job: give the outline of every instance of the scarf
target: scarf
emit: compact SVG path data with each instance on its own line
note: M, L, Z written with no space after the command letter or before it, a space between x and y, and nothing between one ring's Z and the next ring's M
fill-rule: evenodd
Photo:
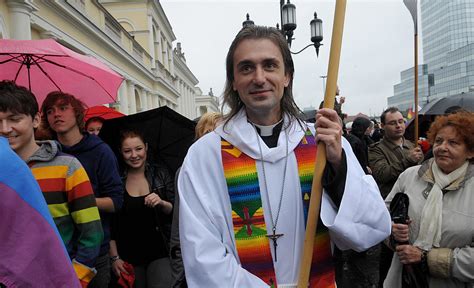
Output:
M414 245L424 250L431 250L432 247L440 247L442 220L443 198L443 194L442 190L458 179L464 176L467 171L469 162L467 161L460 167L448 174L443 173L439 168L435 161L432 161L431 169L434 177L434 185L430 191L427 199L422 211L419 233Z

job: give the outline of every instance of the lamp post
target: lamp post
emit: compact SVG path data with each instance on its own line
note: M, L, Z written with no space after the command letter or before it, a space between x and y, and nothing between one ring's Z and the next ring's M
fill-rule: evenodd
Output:
M321 75L320 78L322 78L323 82L323 93L324 93L326 89L325 88L325 80L327 77L327 75Z
M294 31L297 27L296 20L296 6L288 1L284 3L285 0L280 0L281 29L279 28L279 24L277 24L277 27L285 37L290 48L293 38ZM317 14L315 11L314 17L310 22L311 39L310 39L312 43L307 45L302 49L297 52L290 52L293 54L299 54L307 48L311 46L315 47L317 56L319 56L319 49L321 45L323 38L322 19L317 18ZM246 14L247 20L242 23L243 27L246 27L250 25L254 25L254 23L249 17L249 13Z

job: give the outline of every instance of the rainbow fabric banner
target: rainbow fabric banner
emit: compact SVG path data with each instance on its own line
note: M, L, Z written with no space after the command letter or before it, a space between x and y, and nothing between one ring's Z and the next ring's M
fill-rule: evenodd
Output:
M264 218L256 165L256 161L245 154L228 142L222 139L221 144L223 166L232 208L232 217L237 250L242 267L258 277L273 287L277 287L269 239L265 236L268 234ZM335 276L328 230L320 221L318 225L313 253L310 282L310 287L335 288ZM306 223L312 184L317 148L314 137L309 129L294 152L297 159L304 213Z
M6 138L0 136L0 194L2 198L0 205L0 282L8 287L56 287L60 288L81 287L79 283L68 255L51 216L39 187L27 165L12 151Z

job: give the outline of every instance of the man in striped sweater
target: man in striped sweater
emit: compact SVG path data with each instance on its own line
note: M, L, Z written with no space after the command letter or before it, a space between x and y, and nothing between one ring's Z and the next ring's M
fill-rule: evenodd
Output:
M99 214L92 188L86 172L78 160L72 156L61 152L61 147L56 141L35 141L34 132L40 123L40 118L38 104L33 94L25 88L8 81L0 81L0 135L8 138L11 147L28 165L39 184L48 205L49 210L63 240L78 276L84 287L92 278L94 269L88 269L94 267L100 249L100 245L103 239L103 232Z

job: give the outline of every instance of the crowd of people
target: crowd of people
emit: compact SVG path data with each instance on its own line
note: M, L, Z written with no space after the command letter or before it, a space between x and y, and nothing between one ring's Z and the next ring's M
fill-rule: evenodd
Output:
M326 145L327 162L322 177L323 192L308 287L474 287L474 167L474 113L460 109L435 118L426 135L432 148L427 151L404 138L406 122L398 108L390 107L381 114L380 123L363 117L354 119L350 132L344 129L343 96L336 102L336 110L319 107L314 124L303 121L292 94L294 66L286 40L276 28L249 26L241 30L233 40L226 58L226 82L223 100L229 111L225 115L210 113L203 115L196 126L196 138L175 176L161 163L154 163L142 132L136 129L121 130L117 156L98 134L105 119L95 118L84 121L85 105L73 95L59 91L49 93L40 108L35 97L29 90L10 81L0 81L0 163L11 179L0 178L0 191L14 200L12 191L31 196L45 221L51 224L42 234L7 227L29 221L16 214L21 209L1 209L1 225L0 249L0 287L297 287L318 143ZM44 272L32 285L23 274L30 270ZM41 268L30 269L37 256L41 256ZM25 244L13 237L39 239ZM24 255L25 245L32 255L18 259L15 255ZM8 263L15 263L15 269L8 269ZM52 272L45 272L49 264Z

